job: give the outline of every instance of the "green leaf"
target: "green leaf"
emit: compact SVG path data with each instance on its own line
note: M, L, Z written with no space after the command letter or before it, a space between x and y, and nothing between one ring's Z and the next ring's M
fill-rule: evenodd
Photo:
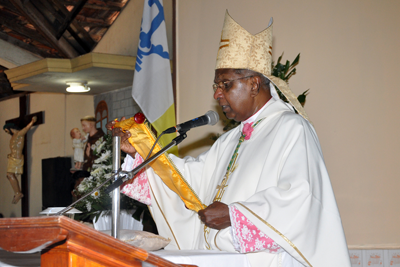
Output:
M291 66L296 66L299 62L300 54L300 52L292 63Z
M308 89L305 91L297 97L298 100L303 107L304 107L306 100L306 98L308 94L309 89Z
M278 58L277 65L281 63L280 62L283 56L284 52L283 52L281 56Z
M296 72L296 68L294 68L294 70L293 68L285 78L284 80L288 82L288 81L292 75L294 75Z

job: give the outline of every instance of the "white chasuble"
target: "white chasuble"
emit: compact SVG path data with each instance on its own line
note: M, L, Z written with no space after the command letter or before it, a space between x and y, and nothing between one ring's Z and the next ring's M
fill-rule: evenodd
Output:
M262 232L271 238L293 258L305 266L324 267L350 267L350 261L340 217L316 133L310 123L295 113L283 101L271 99L256 120L262 119L254 129L250 139L243 141L239 149L233 172L230 173L225 185L221 185L229 163L240 138L243 124L221 136L208 151L195 158L190 157L180 158L170 155L171 159L204 204L210 206L219 188L223 190L220 201L228 205L233 205ZM165 249L208 249L235 252L231 231L231 227L219 231L213 229L205 228L194 211L187 209L177 194L170 190L152 170L148 168L147 173L151 190L152 204L150 208L160 235L171 239L171 243ZM260 251L246 254L253 266L282 266L282 255Z

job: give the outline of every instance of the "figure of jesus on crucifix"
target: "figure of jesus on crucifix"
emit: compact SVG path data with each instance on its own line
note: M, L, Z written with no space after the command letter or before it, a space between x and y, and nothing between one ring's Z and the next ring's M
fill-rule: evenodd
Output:
M36 121L38 117L34 116L28 125L21 130L19 127L12 123L8 123L4 125L3 130L12 136L10 142L10 146L11 152L8 156L7 177L14 191L14 196L12 202L13 204L17 204L20 199L24 196L21 191L17 177L23 173L23 169L24 161L23 151L25 136L28 131L33 125Z

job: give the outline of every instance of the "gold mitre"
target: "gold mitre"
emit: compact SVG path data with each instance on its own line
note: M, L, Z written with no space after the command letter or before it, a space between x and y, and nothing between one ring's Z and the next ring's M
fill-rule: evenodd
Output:
M268 78L282 93L290 103L297 111L300 115L309 120L305 111L291 90L286 82L276 77L271 75L272 61L272 17L267 28L254 36L241 26L229 15L228 11L226 11L223 29L221 35L220 45L217 56L216 69L221 69L225 68L234 69L248 69L262 74Z

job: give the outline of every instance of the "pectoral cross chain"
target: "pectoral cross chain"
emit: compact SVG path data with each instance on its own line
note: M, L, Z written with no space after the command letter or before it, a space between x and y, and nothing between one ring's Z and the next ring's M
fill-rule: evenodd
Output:
M234 166L233 165L232 169L228 170L225 175L223 180L222 180L221 184L216 187L218 190L215 197L213 201L220 201L224 193L226 187L228 186L227 183L231 174L233 173L237 166L235 163Z

